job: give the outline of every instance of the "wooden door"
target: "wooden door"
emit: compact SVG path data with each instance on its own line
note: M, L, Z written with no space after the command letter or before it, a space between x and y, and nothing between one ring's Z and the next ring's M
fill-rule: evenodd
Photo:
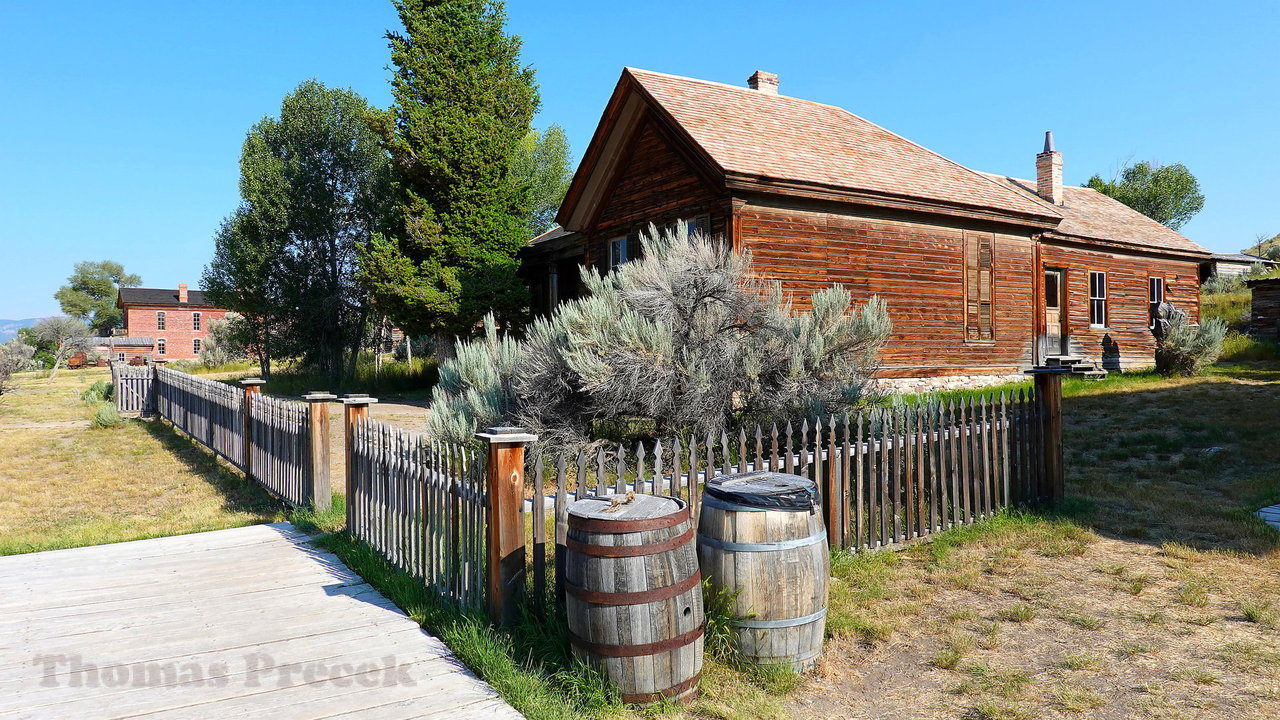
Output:
M1064 274L1062 270L1046 270L1044 278L1044 332L1041 345L1041 362L1046 357L1067 354L1068 346L1067 316L1065 302Z

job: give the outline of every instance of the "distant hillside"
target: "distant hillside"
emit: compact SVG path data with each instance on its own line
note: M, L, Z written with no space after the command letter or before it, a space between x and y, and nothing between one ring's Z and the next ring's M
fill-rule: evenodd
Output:
M0 319L0 343L6 342L15 336L20 329L31 327L43 318L27 318L29 319L15 320Z
M1260 243L1256 243L1242 250L1241 252L1256 255L1263 257L1280 260L1280 233L1271 238Z

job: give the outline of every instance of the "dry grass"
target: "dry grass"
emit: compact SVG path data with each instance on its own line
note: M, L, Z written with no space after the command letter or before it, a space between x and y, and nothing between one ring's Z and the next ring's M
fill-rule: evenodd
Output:
M53 383L34 373L21 375L17 392L0 400L0 532L0 555L103 543L232 527L281 519L277 506L265 493L222 466L160 422L128 420L119 428L90 429L87 420L93 408L81 402L78 395L94 381L108 377L104 369L60 373Z
M1238 366L1205 378L1171 381L1144 374L1069 388L1065 406L1069 499L1059 516L1011 515L942 535L935 542L893 555L840 556L834 564L829 650L819 670L788 703L795 716L865 718L1280 718L1280 535L1252 515L1256 508L1280 501L1280 444L1273 441L1280 412L1280 371Z

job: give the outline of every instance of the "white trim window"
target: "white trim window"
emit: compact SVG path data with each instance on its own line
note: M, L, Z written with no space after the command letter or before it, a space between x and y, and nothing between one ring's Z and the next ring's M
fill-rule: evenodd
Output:
M157 355L166 355L167 346L165 338L158 338L156 342L157 342Z
M1100 271L1089 271L1089 319L1090 327L1099 328L1105 328L1108 324L1108 298L1107 273Z
M198 356L201 350L201 339L197 338L192 340L193 344L193 353Z
M1155 324L1155 316L1158 306L1165 301L1165 281L1163 277L1149 277L1149 302L1150 328L1154 330Z
M156 330L166 330L166 311L156 311Z
M200 331L202 318L200 312L192 312L192 331Z
M122 362L122 363L126 361L126 354L123 352L118 352L117 354L117 358L118 362Z

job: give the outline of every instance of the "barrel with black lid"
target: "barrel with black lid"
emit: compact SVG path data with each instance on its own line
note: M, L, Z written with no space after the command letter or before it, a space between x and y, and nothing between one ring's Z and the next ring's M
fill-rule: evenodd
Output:
M763 471L714 477L705 486L698 529L698 552L701 569L712 587L737 596L733 607L736 642L743 657L756 663L786 665L800 672L816 664L823 645L828 598L829 556L816 483L801 476Z
M667 699L685 703L695 699L703 661L703 601L691 516L686 502L675 498L634 494L581 498L568 506L565 572L566 609L573 653L603 671L621 690L623 702L641 704Z

